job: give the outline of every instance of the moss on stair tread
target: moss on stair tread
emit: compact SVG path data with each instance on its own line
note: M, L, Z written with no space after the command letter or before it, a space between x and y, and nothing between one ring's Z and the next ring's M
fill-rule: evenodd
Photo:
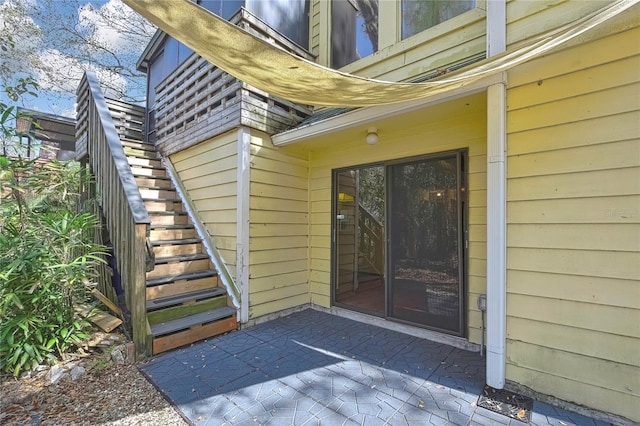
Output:
M168 297L150 300L147 300L146 305L148 311L164 308L189 302L195 302L226 295L225 289L220 287L213 287L215 288L190 292Z
M209 323L215 321L235 315L236 313L235 309L225 306L218 309L207 311L181 318L162 322L151 325L151 331L153 336L155 337L187 329L196 325Z

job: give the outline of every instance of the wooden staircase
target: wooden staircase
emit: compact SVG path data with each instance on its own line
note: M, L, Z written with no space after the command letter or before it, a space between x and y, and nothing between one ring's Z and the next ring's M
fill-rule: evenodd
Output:
M146 310L153 341L152 346L155 354L236 329L238 325L236 311L232 306L226 291L222 286L208 256L203 249L202 241L198 236L163 165L153 145L130 139L121 139L125 153L151 221L149 239L155 258L155 268L146 274Z

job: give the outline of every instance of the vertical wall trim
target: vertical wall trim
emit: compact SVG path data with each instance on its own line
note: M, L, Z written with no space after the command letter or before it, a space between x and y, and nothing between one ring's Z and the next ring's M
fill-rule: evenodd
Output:
M249 198L250 176L250 156L251 138L250 129L241 126L238 131L237 154L237 221L236 244L236 281L240 290L240 323L246 323L249 319Z
M487 58L503 52L506 50L506 4L505 0L487 0L487 17L486 21L487 25L486 32L486 44Z
M379 11L379 25L378 48L379 51L387 47L394 45L400 39L400 2L392 1L381 1L378 3Z
M506 88L505 84L496 84L488 87L487 96L487 261L487 349L486 376L487 384L495 388L501 389L505 386L506 370ZM487 45L487 58L506 51L506 0L487 0L487 17L486 21Z
M504 84L489 85L487 96L488 107L487 140L487 282L487 382L490 386L500 389L504 387L505 379L506 302L506 136L505 125L506 88Z
M319 2L319 23L320 27L319 40L319 49L317 61L320 65L329 67L330 65L331 28L331 1L320 1Z

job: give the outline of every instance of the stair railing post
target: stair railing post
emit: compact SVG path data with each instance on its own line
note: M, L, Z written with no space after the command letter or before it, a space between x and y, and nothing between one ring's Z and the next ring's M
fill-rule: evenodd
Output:
M136 358L140 360L145 358L152 353L150 329L147 319L146 310L146 253L147 224L134 224L133 258L134 257L131 267L133 274L131 286L131 316L133 333L133 337L136 347Z

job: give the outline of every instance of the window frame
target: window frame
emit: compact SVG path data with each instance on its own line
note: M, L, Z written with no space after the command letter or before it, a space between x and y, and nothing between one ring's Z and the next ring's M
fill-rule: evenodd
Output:
M375 65L381 58L401 54L422 44L428 43L458 29L469 25L481 19L486 19L486 0L477 0L474 8L404 39L401 38L401 21L402 17L400 1L390 1L380 0L379 5L379 17L395 14L395 19L379 19L378 36L378 51L357 60L338 69L338 70L349 73L357 73L364 69ZM328 21L327 48L327 66L331 66L331 37L332 33L331 10L331 0L326 8Z

